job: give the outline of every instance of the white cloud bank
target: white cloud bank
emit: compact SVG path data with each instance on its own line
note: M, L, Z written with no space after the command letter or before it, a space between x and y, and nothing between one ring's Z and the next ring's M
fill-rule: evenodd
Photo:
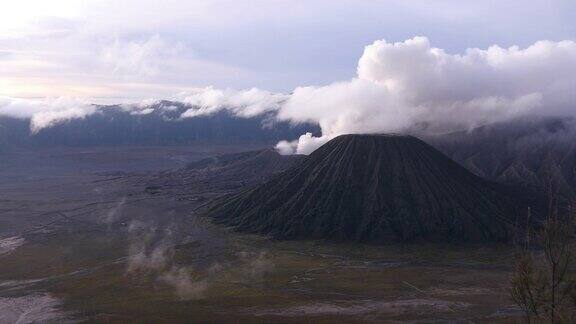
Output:
M77 119L83 119L93 114L100 112L108 106L98 106L82 98L68 97L43 98L39 99L19 98L0 96L0 117L8 117L30 121L30 131L31 135L35 135L44 129L52 127ZM169 110L174 107L160 104L160 100L154 99L147 99L135 104L121 104L117 106L134 116L152 114L156 109Z
M380 40L366 47L357 67L357 77L345 82L339 82L320 87L298 87L279 111L278 118L295 122L318 122L322 130L322 138L315 138L308 134L302 135L298 141L278 143L279 152L307 154L330 139L340 134L353 133L402 132L420 123L428 123L438 128L448 130L454 127L472 127L479 124L499 121L525 114L574 114L576 101L576 42L570 41L553 42L549 41L540 41L524 49L516 47L504 48L492 46L487 49L469 49L463 54L448 54L444 50L432 47L426 37L416 37L403 42L393 43Z
M193 89L180 94L179 97L183 103L196 107L188 110L182 114L182 118L187 118L212 114L225 109L240 117L248 118L260 115L272 111L276 111L280 109L281 103L288 99L288 95L273 93L255 88L240 91L232 89L226 89L222 90L211 87Z
M288 95L269 92L255 88L243 90L226 89L222 90L211 87L195 88L178 94L168 99L186 104L189 108L180 115L180 119L197 117L210 115L223 110L227 110L237 117L248 118L259 116L269 112L276 112L281 108L281 103L288 99ZM85 99L70 97L64 97L37 99L16 98L0 96L0 116L30 120L30 134L36 134L43 129L48 128L76 119L81 119L107 108L107 106L98 106L90 103ZM178 107L163 103L158 99L149 98L136 103L123 103L118 105L119 108L135 116L147 115L157 111L173 111Z
M226 110L239 117L248 118L273 112L278 120L296 123L309 122L320 124L322 137L305 134L294 142L282 141L276 147L283 154L307 154L335 136L352 133L404 132L423 125L436 131L446 131L504 120L528 114L551 115L574 115L576 100L576 41L539 41L526 48L492 46L487 49L470 48L462 54L451 54L441 49L433 47L426 37L415 37L404 41L393 43L380 40L366 46L357 66L357 76L352 79L323 86L298 87L290 94L275 93L255 88L245 90L221 89L210 87L190 89L170 99L182 101L191 107L179 117L190 118L207 115ZM10 115L22 118L31 118L33 132L73 118L82 118L94 112L94 106L70 99L58 99L26 102L7 98L0 98L0 115ZM149 99L133 106L135 114L148 114L157 100ZM156 69L136 62L132 70L145 74ZM134 45L138 54L142 46Z
M30 130L32 134L36 134L41 130L45 128L54 126L71 120L84 118L96 111L95 106L88 103L83 100L63 97L33 100L34 99L21 99L6 97L0 97L0 116L7 116L22 119L30 119Z
M289 95L276 94L254 88L246 91L221 90L210 87L197 89L182 97L183 101L199 108L190 109L181 117L193 117L210 114L225 109L240 117L252 117L266 112L275 111L278 119L295 123L310 122L320 124L322 137L304 134L294 142L282 141L276 147L283 154L308 154L337 135L354 133L404 132L416 126L426 125L430 129L441 131L473 127L481 124L501 121L526 114L555 115L574 115L576 100L576 41L540 41L526 48L492 46L487 49L471 48L460 54L450 54L442 49L433 47L427 37L415 37L406 41L393 43L379 40L366 47L358 63L356 78L323 86L298 87Z

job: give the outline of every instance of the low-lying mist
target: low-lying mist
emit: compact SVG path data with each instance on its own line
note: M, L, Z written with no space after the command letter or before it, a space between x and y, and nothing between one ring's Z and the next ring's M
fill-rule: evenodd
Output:
M225 255L215 258L202 258L194 259L195 253L188 254L183 258L177 259L178 249L184 246L193 245L192 249L211 249L207 246L204 246L202 241L197 241L194 236L194 231L190 231L190 235L180 236L174 224L161 226L134 220L128 226L128 256L126 268L126 275L133 278L144 277L151 279L161 286L166 286L173 289L175 296L181 300L192 300L206 297L210 289L216 282L223 281L245 283L259 283L264 279L265 275L274 270L274 264L272 259L265 250L255 251L232 251L230 255Z

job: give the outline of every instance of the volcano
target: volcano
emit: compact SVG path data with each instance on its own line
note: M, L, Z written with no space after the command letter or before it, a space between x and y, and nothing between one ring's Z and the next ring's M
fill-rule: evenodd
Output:
M207 212L216 222L231 226L240 231L264 234L280 239L319 239L381 243L399 241L434 241L438 242L465 241L475 242L502 241L511 238L516 219L525 211L515 199L509 198L499 186L473 174L431 146L415 137L394 135L344 135L333 139L289 169L273 177L269 181L217 202Z

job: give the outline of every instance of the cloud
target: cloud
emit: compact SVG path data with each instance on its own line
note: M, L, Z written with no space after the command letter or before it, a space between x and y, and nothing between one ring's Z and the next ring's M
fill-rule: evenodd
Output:
M492 0L478 2L447 0L327 1L252 0L249 11L243 1L211 0L186 1L182 0L124 0L120 8L117 1L105 0L22 0L12 1L0 10L0 93L9 96L62 96L121 97L138 99L152 95L159 97L192 87L206 86L244 88L255 86L265 89L287 91L299 85L321 84L350 77L360 47L384 34L389 39L401 39L424 30L445 48L459 50L471 46L484 46L493 42L504 44L518 43L524 46L538 39L554 39L574 36L574 1L564 0L553 1L535 0L529 2ZM535 20L540 28L533 28Z
M416 125L426 123L438 130L450 130L503 120L527 114L551 115L556 114L573 115L576 101L576 49L576 42L570 41L553 42L549 41L540 41L524 49L514 46L506 49L493 45L487 49L469 49L463 54L448 54L444 50L432 47L426 37L417 37L393 44L381 39L366 47L357 67L357 78L320 87L298 87L278 112L278 119L296 122L317 122L322 130L322 137L315 138L308 134L301 136L298 142L277 144L280 151L306 154L337 135L351 133L404 132Z
M567 90L575 81L573 74L576 69L574 65L576 58L576 43L571 41L552 42L548 41L540 41L524 49L514 46L507 49L494 45L485 50L475 48L466 50L464 54L448 54L444 50L432 47L428 39L424 37L416 37L403 42L391 43L380 40L366 47L357 67L358 78L379 84L402 97L405 101L418 106L439 106L447 104L464 103L484 98L499 98L512 101L518 98L532 94L539 94L547 96L547 103L553 106L564 106L572 102L564 100L555 100L556 94Z
M101 57L104 63L109 66L114 74L131 75L147 78L157 75L161 70L163 63L180 53L182 49L182 44L169 44L162 39L159 35L154 35L147 39L142 41L122 41L117 38L110 44L102 49Z
M156 110L153 108L146 108L139 110L135 110L130 113L132 115L147 115L152 113Z
M5 116L22 119L30 119L30 130L32 134L36 134L43 129L67 122L73 119L81 119L97 111L96 107L80 99L63 97L58 98L38 99L22 99L6 97L0 97L0 116Z
M314 137L309 132L293 142L281 141L276 148L283 154L295 153L307 154L337 135L355 133L406 132L418 125L439 132L472 127L482 124L501 121L528 114L551 115L573 115L576 101L576 53L576 41L540 41L524 49L515 46L504 48L494 45L487 49L469 48L462 54L449 54L443 49L432 47L427 37L415 37L406 41L393 43L379 40L367 46L358 62L356 78L346 81L337 82L324 86L297 87L290 95L276 94L254 88L246 91L221 90L210 87L198 89L183 100L195 106L182 116L191 117L209 114L225 109L240 117L249 117L267 112L275 112L277 119L294 123L310 122L320 124L322 137Z
M294 153L307 154L337 135L356 133L405 132L417 126L436 132L467 128L530 114L549 115L573 115L576 94L576 41L539 41L526 48L513 47L505 48L494 45L486 49L471 48L460 54L449 54L443 49L432 47L427 37L415 37L404 41L394 43L380 40L366 46L357 66L357 76L350 80L337 82L324 86L312 86L298 87L289 95L276 94L257 89L251 89L247 91L219 90L211 87L199 89L184 100L197 107L186 112L182 117L192 117L209 114L226 109L240 117L249 117L266 112L275 112L277 119L294 123L318 123L322 131L322 137L315 137L308 133L293 142L281 141L276 148L283 154Z
M31 117L31 123L30 125L31 133L35 134L43 129L75 119L80 119L85 117L93 112L95 108L75 107L70 107L60 110L48 111L44 111L36 113Z
M11 40L0 39L0 68L3 72L0 78L0 94L16 97L34 97L61 96L91 98L116 98L138 100L146 96L164 97L188 89L190 85L218 83L225 79L233 77L248 76L250 72L243 68L213 61L202 56L189 44L180 41L176 38L164 37L157 33L143 33L137 36L125 35L101 31L95 34L84 25L71 24L71 31L54 36L40 35L18 37Z
M134 116L148 115L157 112L163 115L171 111L176 117L163 117L166 121L205 116L224 110L228 110L234 115L244 118L250 118L277 111L280 107L281 102L287 99L287 95L268 92L254 88L240 91L230 89L222 90L211 87L197 88L168 97L173 101L179 102L189 109L178 115L179 106L169 104L158 99L150 98L131 103L122 103L110 106L90 104L84 99L65 97L38 99L26 99L0 96L0 116L4 116L30 120L30 128L31 134L36 134L42 130L76 119L82 119L105 110L118 108L127 113ZM263 127L270 125L265 123Z
M186 92L180 94L181 101L194 107L188 110L182 114L181 118L188 118L212 114L222 110L228 110L240 117L248 118L264 114L264 113L278 110L281 103L287 99L287 95L277 93L273 93L255 88L239 91L231 89L217 89L213 87L208 87L204 88L199 88Z
M192 118L227 111L239 117L246 118L267 114L280 121L288 121L292 123L317 123L323 132L319 138L305 133L295 142L280 141L276 147L284 154L295 153L307 154L337 135L351 133L411 132L416 128L436 132L459 130L527 115L574 115L576 96L576 41L539 41L525 48L514 46L505 48L494 45L485 49L471 48L455 55L432 45L427 37L415 37L401 42L376 41L366 47L358 62L355 77L323 86L303 86L295 88L289 95L255 88L236 90L230 88L220 89L214 87L192 88L174 95L170 99L182 102L190 107L179 117ZM0 102L0 114L11 115L21 118L31 118L33 132L76 118L82 118L95 111L93 106L65 98L36 101L31 101L2 98ZM175 69L178 64L160 65L164 43L160 38L153 37L148 41L114 45L113 66L119 65L118 71L126 69L125 74L153 74ZM133 114L150 114L160 101L156 99L147 99L138 104L121 105ZM138 59L124 61L119 49L125 49Z

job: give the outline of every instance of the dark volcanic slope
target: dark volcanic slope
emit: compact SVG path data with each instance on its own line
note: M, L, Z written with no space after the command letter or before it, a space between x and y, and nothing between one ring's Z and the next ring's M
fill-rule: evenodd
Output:
M263 150L253 151L223 155L200 160L191 163L182 169L163 172L149 182L149 186L164 188L173 188L185 192L189 191L236 190L262 183L264 179L287 169L303 159L302 155L281 156L275 149L265 149Z
M553 191L557 191L569 199L576 196L576 121L572 118L526 118L479 127L470 131L453 133L430 139L430 143L477 175L495 181L524 186L539 192L545 192L549 190L548 186L553 185Z
M288 155L282 156L274 149L270 148L268 149L228 154L212 157L189 163L185 169L188 170L200 170L205 169L214 170L218 170L220 174L224 173L227 176L244 178L256 173L266 175L285 170L295 162L300 160L305 156L299 155Z
M345 135L336 138L324 145L295 166L253 189L241 193L215 205L208 213L218 222L233 226L238 230L268 234L281 239L294 239L303 238L381 242L401 240L462 241L487 241L508 239L515 217L512 212L512 202L506 198L491 184L474 175L416 137L376 135Z
M203 175L204 185L208 185L218 183L223 183L229 186L237 184L239 186L253 185L266 178L274 174L284 171L305 157L301 155L283 156L273 149L265 149L263 150L224 155L206 159L191 163L182 171L183 173L198 172Z

